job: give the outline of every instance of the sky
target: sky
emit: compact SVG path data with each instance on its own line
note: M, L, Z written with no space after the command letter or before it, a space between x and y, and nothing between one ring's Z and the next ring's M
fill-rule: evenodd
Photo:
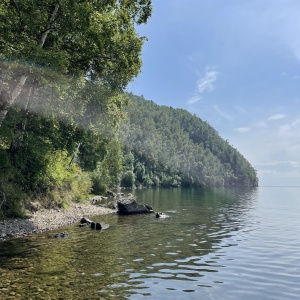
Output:
M300 186L300 0L253 0L249 1L231 0L226 1L214 0L153 0L153 14L147 24L138 28L139 35L149 38L144 46L142 55L143 65L141 74L128 86L128 90L158 104L186 109L208 123L249 161L257 171L260 186Z

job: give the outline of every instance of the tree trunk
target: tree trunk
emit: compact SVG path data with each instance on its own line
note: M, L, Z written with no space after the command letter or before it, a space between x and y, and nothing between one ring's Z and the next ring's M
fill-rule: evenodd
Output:
M59 7L61 4L62 0L59 0L57 4L55 6L48 23L47 28L42 35L40 43L40 45L42 48L48 35L51 30L51 26L53 23L56 17Z
M26 92L25 99L24 108L22 108L23 120L19 123L16 125L16 129L15 130L17 131L16 138L12 141L10 146L9 153L11 154L15 153L18 147L22 145L26 131L27 118L28 118L29 111L31 106L34 93L34 88L30 87L29 87Z
M69 168L68 166L69 170L76 157L78 153L79 149L81 145L81 143L78 143L78 145L76 149L73 154L73 155L69 164Z
M2 89L0 96L0 128L6 116L9 109L14 103L16 99L19 95L20 94L25 83L28 77L27 75L22 75L19 80L14 89L10 92L4 89Z

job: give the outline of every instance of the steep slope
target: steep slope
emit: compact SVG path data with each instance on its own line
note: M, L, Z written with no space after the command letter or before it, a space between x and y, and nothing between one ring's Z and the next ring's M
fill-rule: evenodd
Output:
M123 186L134 184L146 186L258 186L256 172L249 162L235 149L226 141L206 122L184 110L158 105L141 97L130 94L131 103L127 110L128 118L121 128L121 137L124 143L124 159Z

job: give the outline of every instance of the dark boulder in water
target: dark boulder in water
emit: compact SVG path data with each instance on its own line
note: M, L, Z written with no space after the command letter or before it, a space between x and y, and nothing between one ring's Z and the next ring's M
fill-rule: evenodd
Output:
M149 213L153 212L153 211L152 207L146 204L145 205L143 204L138 203L135 199L122 199L124 200L119 200L117 203L118 208L118 212L120 215L124 215L137 214Z

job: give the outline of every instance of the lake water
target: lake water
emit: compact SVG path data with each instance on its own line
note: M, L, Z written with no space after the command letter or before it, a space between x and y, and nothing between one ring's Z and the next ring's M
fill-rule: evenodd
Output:
M110 215L94 217L93 219L110 224L110 228L103 231L93 231L88 228L79 228L77 224L46 233L0 243L0 299L245 299L300 299L300 187L261 187L250 189L217 189L213 190L189 189L170 189L138 190L134 191L139 201L150 204L157 211L165 212L170 217L165 219L157 219L154 214L129 216ZM71 234L68 239L53 239L54 234L65 230Z

